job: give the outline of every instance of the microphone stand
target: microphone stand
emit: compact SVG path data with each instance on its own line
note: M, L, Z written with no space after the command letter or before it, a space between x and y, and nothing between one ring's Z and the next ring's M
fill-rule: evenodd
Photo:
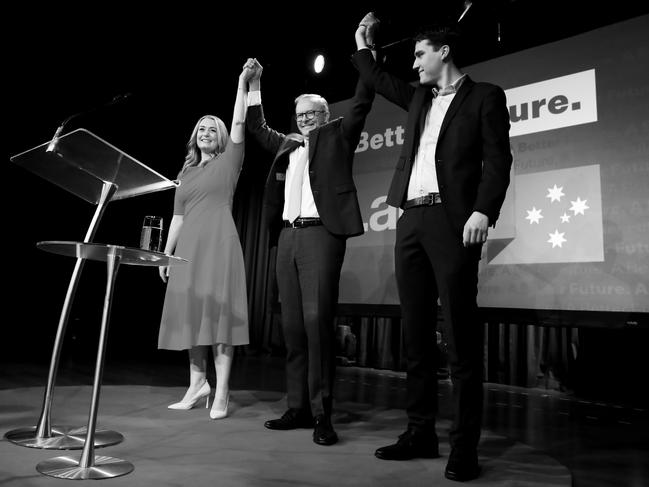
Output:
M78 112L67 117L56 130L53 137L47 147L45 152L49 153L56 152L60 136L63 130L70 121L78 116L85 115L95 112L101 109L109 107L130 97L131 93L122 94L114 96L111 101L103 105L91 109L87 111Z

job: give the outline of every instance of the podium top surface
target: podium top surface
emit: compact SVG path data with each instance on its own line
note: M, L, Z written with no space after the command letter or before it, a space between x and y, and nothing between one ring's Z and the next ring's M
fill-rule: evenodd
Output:
M54 151L47 153L48 142L11 157L10 160L15 163L92 204L98 204L104 187L107 183L116 185L117 188L110 201L122 199L177 187L175 183L86 129L79 128L58 138Z
M73 257L106 262L111 254L119 256L121 264L145 266L164 266L184 264L188 262L186 259L158 252L129 247L105 244L76 242L72 241L43 241L36 244L38 248L45 251L56 254Z

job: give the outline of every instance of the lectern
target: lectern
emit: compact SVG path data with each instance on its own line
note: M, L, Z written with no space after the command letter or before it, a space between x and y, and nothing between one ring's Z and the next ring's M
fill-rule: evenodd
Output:
M91 243L108 202L173 188L176 184L86 129L80 128L58 138L56 144L45 143L12 157L11 161L97 207L87 230L83 243ZM54 426L50 423L53 394L63 340L71 307L84 263L83 253L79 253L67 290L57 328L40 417L36 426L11 430L4 435L9 441L22 446L46 449L80 449L84 447L84 439L88 433L86 429L63 426ZM115 431L99 430L94 434L94 446L105 446L122 442L123 436Z

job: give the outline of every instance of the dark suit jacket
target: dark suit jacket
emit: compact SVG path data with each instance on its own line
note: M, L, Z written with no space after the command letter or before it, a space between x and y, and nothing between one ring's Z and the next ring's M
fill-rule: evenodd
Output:
M443 121L436 148L436 172L443 206L454 228L461 234L465 223L473 211L478 211L488 216L490 225L494 225L498 217L508 185L512 158L509 142L509 118L504 91L497 86L487 83L476 83L467 77L456 94ZM405 139L388 194L387 204L397 207L402 207L407 196L408 185L426 114L432 98L431 88L423 86L416 87L383 71L375 62L369 50L363 49L354 54L353 59L362 79L375 87L376 92L408 111Z
M363 233L363 226L355 186L352 177L352 166L354 155L367 114L370 110L374 95L374 91L359 80L354 97L345 116L331 121L309 132L309 176L315 204L324 226L333 234L343 237L357 236ZM264 201L265 216L270 229L271 245L276 242L281 228L284 199L285 176L289 161L289 154L300 144L301 136L296 134L282 134L268 127L261 105L248 107L247 120L248 130L263 147L275 155L265 186Z

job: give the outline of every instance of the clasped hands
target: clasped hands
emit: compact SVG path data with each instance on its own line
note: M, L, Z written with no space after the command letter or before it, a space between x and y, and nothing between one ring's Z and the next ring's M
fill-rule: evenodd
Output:
M260 79L262 74L263 68L256 58L248 58L244 64L242 70L240 77L244 82L248 82L255 81Z
M359 25L355 33L355 37L358 49L365 48L367 47L373 50L375 49L374 41L376 30L380 22L373 12L370 12L364 16Z

